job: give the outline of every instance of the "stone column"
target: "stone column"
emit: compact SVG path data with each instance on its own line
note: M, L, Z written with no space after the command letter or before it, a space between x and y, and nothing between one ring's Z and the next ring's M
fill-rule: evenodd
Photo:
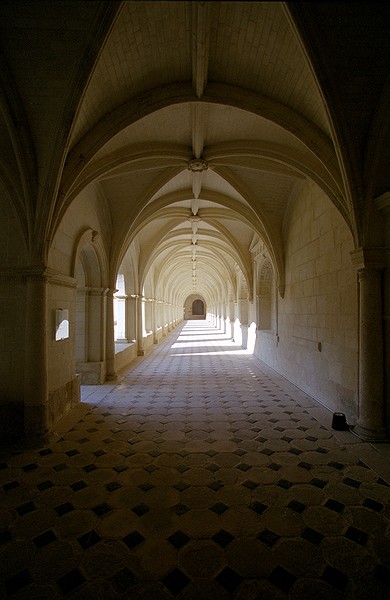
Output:
M145 298L140 295L137 298L137 326L138 356L142 356L145 354L144 339L146 334L145 327Z
M138 299L136 295L132 295L127 298L126 309L126 323L127 339L131 342L137 341L137 327L138 311L137 307Z
M368 441L382 440L386 438L385 423L384 376L382 301L382 251L373 249L369 250L360 249L352 253L352 259L358 273L359 289L359 379L358 402L358 420L353 431L361 438Z
M117 374L115 370L115 355L114 322L114 314L113 297L116 290L114 289L108 289L106 297L106 381L115 381L117 378Z
M47 334L48 330L47 299L47 281L43 272L27 274L26 283L26 332L24 378L24 429L29 442L35 440L44 442L49 437L48 408L48 387Z

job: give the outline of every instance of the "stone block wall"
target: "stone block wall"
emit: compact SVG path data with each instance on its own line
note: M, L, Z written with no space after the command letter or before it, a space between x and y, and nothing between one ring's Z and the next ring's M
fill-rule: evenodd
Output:
M284 298L278 297L278 330L271 336L258 330L254 353L261 359L331 410L340 410L346 413L351 423L357 419L358 352L357 276L351 262L350 253L353 249L352 235L342 217L326 196L313 183L307 183L295 199L286 217L285 232L286 287Z

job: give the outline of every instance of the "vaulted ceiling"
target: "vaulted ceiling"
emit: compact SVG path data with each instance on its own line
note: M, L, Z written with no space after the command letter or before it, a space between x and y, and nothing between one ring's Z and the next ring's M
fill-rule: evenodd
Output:
M362 172L347 165L343 152L361 160L363 139L375 117L374 108L380 101L389 63L387 29L376 30L380 17L386 15L381 3L372 32L368 3L330 3L138 1L114 2L2 2L1 38L4 51L4 73L9 72L20 104L13 110L26 125L35 157L23 155L26 181L31 171L36 172L37 198L35 225L52 238L68 207L91 189L105 205L110 231L111 272L115 275L128 252L138 255L141 286L153 275L153 288L170 289L180 301L195 290L209 300L239 272L251 288L250 249L259 241L266 246L281 286L284 275L283 246L283 219L297 189L307 179L313 180L339 209L354 235L358 235L355 208L350 189L361 184ZM20 170L17 154L5 132L7 118L4 110L0 128L4 138L3 160L13 172ZM342 81L354 58L363 68ZM362 85L366 89L365 108L356 119ZM389 182L375 180L380 193ZM52 198L44 197L42 189L51 189ZM370 47L370 62L361 49ZM382 57L370 71L369 67L375 57Z

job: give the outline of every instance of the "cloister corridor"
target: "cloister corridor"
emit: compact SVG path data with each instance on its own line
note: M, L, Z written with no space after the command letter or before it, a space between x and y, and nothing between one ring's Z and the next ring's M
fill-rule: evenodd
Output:
M147 356L137 358L116 382L82 387L82 402L57 425L57 437L47 447L4 454L0 457L0 598L51 600L61 599L208 600L356 599L387 600L390 590L389 486L390 482L390 444L373 444L361 441L349 431L333 431L331 413L235 343L206 320L185 321Z

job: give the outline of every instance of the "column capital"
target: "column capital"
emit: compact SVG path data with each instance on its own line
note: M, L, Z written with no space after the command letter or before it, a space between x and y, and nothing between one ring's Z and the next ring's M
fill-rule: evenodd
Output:
M386 256L384 247L365 248L361 247L361 248L356 249L350 253L351 255L352 264L358 272L364 269L383 270L386 266Z

